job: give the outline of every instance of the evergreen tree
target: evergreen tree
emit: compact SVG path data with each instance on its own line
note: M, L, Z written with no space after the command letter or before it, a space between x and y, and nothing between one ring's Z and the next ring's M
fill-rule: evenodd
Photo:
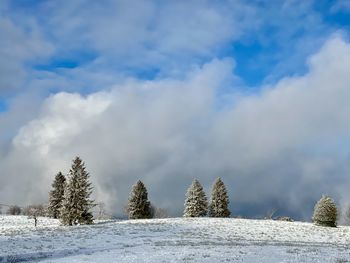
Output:
M195 179L188 190L186 196L184 215L184 217L199 217L206 216L207 214L208 205L206 196L202 187L198 180Z
M212 217L228 217L230 216L230 212L228 208L229 200L229 199L226 188L224 184L221 179L222 178L217 178L213 185L212 190L212 194L210 203L209 208L209 216Z
M64 192L66 180L65 176L60 172L55 176L54 182L52 184L52 188L53 188L49 193L49 204L48 208L49 216L53 217L54 218L59 218L60 212L61 206L62 208L62 203L64 195Z
M148 193L146 188L143 183L139 180L132 188L128 202L128 206L127 211L128 211L129 219L142 219L151 218L151 206L149 201L148 200Z
M315 224L325 226L335 227L336 225L337 217L338 213L337 211L337 207L335 203L330 197L326 196L322 196L322 197L316 204L314 208L314 212L313 217L312 219Z
M62 207L60 211L61 213L61 222L65 225L85 224L89 224L93 223L93 218L92 214L89 210L95 206L93 200L89 199L92 192L92 187L89 181L89 176L88 172L86 172L84 163L82 161L78 156L74 160L68 176L68 182L66 185Z

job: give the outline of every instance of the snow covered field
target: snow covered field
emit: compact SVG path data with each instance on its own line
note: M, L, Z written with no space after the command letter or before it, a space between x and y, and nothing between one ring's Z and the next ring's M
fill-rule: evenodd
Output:
M309 223L293 222L284 222L265 220L221 219L206 218L192 219L177 218L144 220L99 222L91 226L83 226L67 227L59 226L58 220L40 218L36 230L33 224L33 220L23 216L0 216L0 262L149 262L285 262L334 262L339 263L350 262L350 227L327 228L315 226Z

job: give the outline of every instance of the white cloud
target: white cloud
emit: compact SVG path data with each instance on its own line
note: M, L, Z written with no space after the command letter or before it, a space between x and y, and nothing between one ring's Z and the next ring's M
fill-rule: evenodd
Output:
M97 93L84 98L75 94L60 93L47 99L38 118L32 121L22 128L13 141L13 148L5 160L6 166L10 171L12 162L25 153L30 152L30 158L26 158L26 162L15 165L20 170L30 170L35 172L29 176L32 186L38 182L49 182L58 170L68 168L73 157L78 154L82 155L94 175L98 188L109 187L114 188L110 181L115 174L120 174L119 180L127 185L133 183L135 177L129 175L140 176L155 165L156 159L173 147L177 148L188 147L184 144L189 135L184 131L190 126L197 126L193 121L198 122L198 112L206 116L213 97L213 93L220 84L223 78L227 79L231 68L231 62L227 60L222 62L216 61L197 70L190 74L186 80L164 80L144 82L130 81L108 93ZM34 201L46 196L48 185L42 183ZM1 198L17 198L3 190ZM20 181L21 175L17 173L18 177L16 181ZM27 195L29 191L22 191L23 195ZM22 197L18 196L18 200L23 201ZM122 189L129 191L124 185ZM123 197L117 195L116 199Z
M44 156L50 152L52 147L61 147L64 145L69 146L73 138L81 133L89 124L93 123L93 119L106 109L110 103L110 102L104 93L98 93L84 98L77 94L59 93L47 99L44 104L42 110L44 114L37 119L32 121L20 130L18 134L14 139L13 143L16 148L24 148L37 149L41 156Z
M264 6L237 1L217 4L210 1L176 1L165 4L148 1L105 1L103 5L80 0L72 2L42 2L35 6L33 15L13 7L7 1L0 8L6 16L0 17L0 33L6 37L0 39L0 92L23 88L27 91L10 101L10 111L0 114L1 147L0 164L8 177L0 177L0 200L24 202L44 201L52 178L59 169L66 172L73 157L78 154L82 156L91 172L98 194L97 198L107 200L119 214L129 192L128 187L140 178L144 180L155 203L177 212L181 210L185 191L193 176L197 177L208 187L216 176L222 176L232 190L233 207L248 203L261 206L260 213L267 205L288 206L292 212L309 212L302 203L317 199L321 192L328 191L344 201L349 198L344 187L347 182L349 152L344 145L349 142L349 73L350 66L349 44L336 35L308 62L309 71L305 76L285 78L273 86L261 87L260 94L236 96L240 89L234 89L233 61L213 59L235 40L259 42L262 47L278 46L272 61L280 61L267 79L276 79L299 63L312 50L320 44L332 29L324 25L316 12L311 12L312 4L309 0L295 6L294 1L286 1L282 4ZM26 63L56 56L64 59L81 50L92 53L97 57L73 69L57 69L53 72L29 69ZM125 79L125 75L154 67L161 69L158 78L152 81ZM41 105L43 94L47 95L47 90L59 90L58 94L52 95ZM263 57L255 57L251 69L265 61ZM290 40L300 32L307 32L297 42ZM67 92L95 93L87 96ZM74 59L84 59L84 54L78 54ZM212 61L199 67L206 60Z
M13 91L21 88L26 79L28 72L25 67L25 63L34 59L42 58L47 56L53 52L53 47L47 42L43 38L39 32L37 25L33 22L28 22L27 31L17 25L9 18L0 16L0 35L5 37L0 37L0 54L1 58L0 67L0 92L7 91Z
M82 51L95 54L99 63L94 69L99 70L101 66L108 71L112 68L123 71L153 67L160 69L161 73L166 72L179 71L179 67L186 68L201 59L212 59L217 53L220 48L232 41L237 39L242 35L244 30L254 24L254 16L255 8L240 1L233 3L216 4L211 1L178 1L165 3L150 1L103 1L103 4L82 0L71 2L48 2L41 4L37 11L36 18L44 22L41 28L43 32L50 31L48 35L57 48L57 53L61 56L67 56ZM53 28L59 28L59 30L49 30Z
M240 45L256 45L267 49L276 48L276 52L269 52L267 60L265 52L250 60L251 65L247 65L246 71L260 70L266 75L268 80L275 80L286 73L295 70L309 53L319 47L331 30L322 22L318 14L313 9L310 1L296 4L292 1L287 1L278 5L250 3L243 1L225 1L218 3L211 1L173 1L169 3L150 1L115 1L105 0L102 4L84 0L71 2L43 2L21 6L6 0L2 7L4 16L0 19L0 32L7 37L2 39L2 46L0 52L6 62L0 63L0 87L42 90L37 92L47 95L47 90L79 92L85 89L94 90L103 89L121 76L125 75L153 77L183 76L195 65L200 65L215 58L231 52L237 40ZM77 68L58 69L56 66L67 61L77 63ZM28 66L28 61L35 65L46 65L49 73L42 70L34 70ZM270 71L264 72L264 63L268 64L272 61L277 66ZM6 21L1 28L1 21ZM290 52L296 53L289 57Z
M310 216L310 208L323 192L331 194L343 202L350 197L347 192L350 151L343 145L349 142L350 88L350 44L336 36L327 42L321 50L309 60L309 71L305 76L285 78L279 81L275 86L263 88L261 94L236 96L232 105L218 110L217 99L228 83L232 83L232 60L215 60L191 72L183 79L168 79L149 81L128 80L105 93L97 93L84 97L74 94L61 93L47 99L39 116L23 127L14 140L10 153L0 161L5 173L14 174L9 179L2 177L0 199L27 201L44 201L51 179L58 170L66 172L73 157L78 154L85 160L97 190L97 198L107 200L116 213L120 214L129 192L129 187L138 179L144 180L149 189L151 200L158 205L170 209L172 213L181 211L185 191L193 177L197 177L208 188L216 176L222 176L229 188L233 208L243 211L245 206L256 206L259 213L265 209L276 208L306 217ZM12 194L8 193L15 182L22 191Z

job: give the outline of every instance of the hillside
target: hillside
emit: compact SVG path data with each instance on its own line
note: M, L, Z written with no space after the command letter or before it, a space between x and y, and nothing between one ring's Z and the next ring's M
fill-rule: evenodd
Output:
M39 218L39 225L35 230L32 220L22 216L0 216L0 262L107 262L267 262L335 262L339 263L350 262L350 227L327 228L315 226L309 223L293 222L284 222L265 220L228 219L199 218L195 219L185 219L181 218L123 221L100 222L91 226L62 227L56 219Z

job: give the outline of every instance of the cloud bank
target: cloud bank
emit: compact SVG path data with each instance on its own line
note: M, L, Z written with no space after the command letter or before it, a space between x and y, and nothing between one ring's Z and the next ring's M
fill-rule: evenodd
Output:
M77 93L60 92L47 98L41 106L37 116L20 128L0 162L4 176L0 177L0 200L22 203L46 201L47 193L54 175L59 171L67 172L74 156L80 155L85 162L94 184L97 200L106 202L114 214L121 215L132 184L139 179L143 180L149 191L149 197L155 205L168 209L171 215L181 215L185 192L193 178L198 178L203 184L208 194L212 183L217 176L221 176L229 191L233 215L261 215L272 209L277 209L279 214L287 213L299 218L309 219L315 201L324 193L334 196L338 202L345 203L350 199L346 186L350 184L349 140L350 124L350 74L350 44L341 36L334 36L314 55L309 58L307 74L283 78L274 85L261 87L260 92L248 95L238 86L233 75L235 62L230 59L215 59L199 67L195 67L184 76L151 80L126 79L108 90L95 92L84 96Z

